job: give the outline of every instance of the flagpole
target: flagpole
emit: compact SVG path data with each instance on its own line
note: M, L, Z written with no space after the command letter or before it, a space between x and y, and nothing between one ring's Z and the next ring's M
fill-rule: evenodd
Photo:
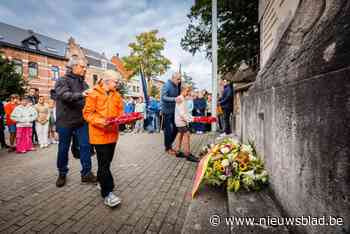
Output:
M212 0L212 108L211 112L213 117L217 117L217 95L218 91L217 82L217 65L218 67L217 60L217 0ZM216 132L216 123L212 123L212 132Z

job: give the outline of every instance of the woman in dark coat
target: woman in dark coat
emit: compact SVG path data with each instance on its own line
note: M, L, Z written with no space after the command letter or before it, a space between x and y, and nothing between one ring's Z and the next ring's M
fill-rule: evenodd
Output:
M203 93L199 92L198 95L198 97L193 100L193 106L194 104L193 112L193 116L205 116L205 113L207 105L206 100L204 97ZM200 134L204 133L205 129L205 124L201 123L194 123L193 126L195 130L198 134Z
M234 92L232 84L228 81L227 80L223 80L224 90L222 96L219 100L219 103L223 111L224 117L224 130L226 135L231 134L231 125L230 123L231 115L233 112L233 102Z

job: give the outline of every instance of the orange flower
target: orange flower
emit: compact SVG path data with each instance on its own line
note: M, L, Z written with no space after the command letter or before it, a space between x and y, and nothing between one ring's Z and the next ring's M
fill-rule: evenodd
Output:
M240 152L235 159L237 161L240 163L242 163L247 164L249 161L249 154L246 152Z

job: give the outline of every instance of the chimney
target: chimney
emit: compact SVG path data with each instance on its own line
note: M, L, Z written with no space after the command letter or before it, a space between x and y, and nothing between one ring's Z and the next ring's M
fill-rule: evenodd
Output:
M75 44L75 41L73 37L70 37L68 40L68 44Z

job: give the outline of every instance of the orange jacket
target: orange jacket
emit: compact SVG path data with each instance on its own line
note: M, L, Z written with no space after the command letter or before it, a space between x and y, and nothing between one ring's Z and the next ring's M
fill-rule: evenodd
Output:
M17 105L13 103L9 102L10 103L5 104L4 109L6 116L6 122L7 126L13 125L16 124L16 121L12 120L10 117L12 113Z
M118 125L109 125L107 128L104 124L107 118L120 117L123 113L123 104L122 99L119 93L115 91L110 91L108 95L101 85L96 85L91 93L86 97L86 101L85 105L83 109L83 115L84 119L88 122L89 128L89 139L91 144L104 144L115 143L118 139Z

